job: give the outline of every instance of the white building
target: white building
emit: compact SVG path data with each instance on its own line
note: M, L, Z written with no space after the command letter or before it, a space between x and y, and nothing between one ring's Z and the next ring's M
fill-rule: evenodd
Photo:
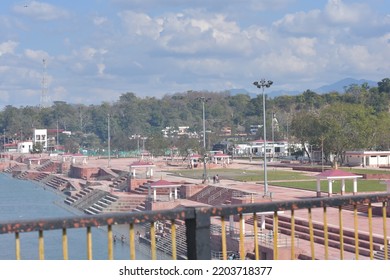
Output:
M352 166L360 166L367 167L365 166L375 167L386 166L390 166L390 151L347 151L345 155L345 164Z
M44 152L45 151L47 150L47 129L34 129L34 136L33 140L34 144L40 144L42 147Z
M20 153L30 153L33 148L33 142L31 141L25 141L17 143L17 152Z
M264 155L264 140L257 140L249 143L236 145L234 149L234 155L241 156L247 156L251 155L262 156ZM283 157L288 155L289 142L285 141L276 141L274 142L270 141L266 141L266 153L268 157Z

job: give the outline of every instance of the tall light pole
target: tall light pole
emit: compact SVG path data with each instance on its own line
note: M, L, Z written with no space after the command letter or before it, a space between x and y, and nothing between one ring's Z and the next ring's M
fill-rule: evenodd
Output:
M204 97L199 97L198 100L200 100L202 102L203 122L203 147L204 153L203 158L204 168L203 177L204 183L207 179L208 181L207 174L206 161L207 157L206 152L206 141L205 118L205 102L207 102L207 99Z
M272 113L271 126L272 130L271 128L272 136L272 161L274 160L275 154L275 144L274 141L275 141L274 137L275 139L274 134L274 120L275 114L273 111Z
M266 133L266 115L265 100L264 87L268 88L274 83L270 80L266 81L265 79L261 79L260 81L256 81L253 83L257 88L261 88L262 90L263 104L263 124L264 144L264 197L269 196L268 189L267 170L267 165L266 146L267 142Z
M110 128L110 114L106 115L108 116L108 167L110 167L111 155L110 156L111 152L111 143Z

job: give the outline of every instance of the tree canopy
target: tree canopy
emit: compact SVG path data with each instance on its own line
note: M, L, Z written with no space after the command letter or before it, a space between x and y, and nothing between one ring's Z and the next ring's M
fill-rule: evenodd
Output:
M108 117L111 125L111 144L113 150L127 150L137 148L137 143L132 136L141 135L146 138L145 142L146 148L162 154L165 148L176 146L184 150L201 148L200 139L179 139L174 137L166 139L162 137L162 129L169 127L176 129L180 126L188 126L192 132L202 135L202 103L198 97L205 97L205 116L208 148L217 141L224 140L220 133L223 127L230 127L233 134L250 134L250 125L262 125L263 101L262 95L252 96L245 93L232 95L226 92L188 91L186 92L166 95L160 99L152 97L141 98L131 92L123 93L115 103L105 102L99 105L69 104L64 101L56 101L49 107L28 106L17 108L10 105L4 107L0 114L0 126L7 141L27 139L32 136L33 128L57 128L72 131L72 136L59 139L62 145L66 144L72 151L78 148L93 149L104 148L107 144ZM319 94L309 89L295 96L283 95L272 98L266 95L267 129L268 139L272 130L275 140L285 140L306 143L318 148L323 148L326 154L333 153L342 158L346 150L355 149L377 149L382 150L390 148L390 117L389 113L390 97L390 78L385 78L379 82L377 87L370 88L367 84L346 86L344 93L334 92ZM272 115L278 119L278 128L272 127ZM263 138L261 128L255 137Z

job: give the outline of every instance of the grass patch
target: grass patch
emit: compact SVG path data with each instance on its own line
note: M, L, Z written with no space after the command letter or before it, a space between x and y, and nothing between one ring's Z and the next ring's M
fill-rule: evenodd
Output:
M280 170L271 167L267 171L268 184L282 187L295 188L315 191L317 182L316 177L304 174L296 171ZM256 170L247 170L222 168L224 169L217 169L207 170L207 173L211 181L213 176L217 174L222 181L226 179L244 182L260 182L264 181L264 173L262 169ZM383 180L368 180L358 179L357 188L359 192L369 192L386 191L386 185L381 182ZM203 172L203 168L193 169L170 171L173 175L202 180ZM354 169L343 168L343 170L357 174L390 174L390 172L386 170ZM332 186L332 191L340 193L341 191L341 180L335 180ZM350 193L353 192L353 180L345 180L346 192ZM328 180L321 180L321 191L326 192L328 191Z
M386 185L379 180L358 180L357 184L357 188L358 192L367 192L386 191ZM280 186L283 187L296 188L316 191L316 180L312 181L301 181L279 182L272 182L272 185ZM341 180L336 180L332 186L332 191L340 193L341 191ZM353 184L352 180L346 180L345 183L346 192L353 192ZM328 192L328 180L321 180L321 191Z
M227 179L245 182L256 181L264 181L264 173L262 169L256 170L250 170L230 169L224 168L226 169L217 169L207 170L207 174L211 179L214 175L218 174L220 179ZM267 172L267 177L269 181L276 180L303 180L312 179L313 177L301 174L299 172L280 170L270 168ZM203 169L193 169L191 170L183 170L173 171L172 173L176 175L196 179L202 179L203 173Z

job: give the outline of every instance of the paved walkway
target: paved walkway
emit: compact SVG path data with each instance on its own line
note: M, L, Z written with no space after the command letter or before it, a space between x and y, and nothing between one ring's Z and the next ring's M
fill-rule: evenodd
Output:
M268 191L272 193L272 201L278 201L291 200L317 197L315 191L304 190L289 188L274 186L269 181ZM261 183L252 182L252 183L239 182L231 180L222 180L222 182L218 184L210 184L212 185L256 193L260 195L264 194L264 185ZM329 226L339 227L339 210L330 206L327 210L327 221ZM345 209L342 213L342 218L343 228L346 229L354 230L354 220L353 211L347 211ZM372 222L372 230L374 235L383 236L383 218L381 217L374 216ZM358 228L359 232L369 232L367 215L359 212L358 219ZM323 224L323 208L314 208L312 211L312 217L313 223L318 223ZM317 244L315 246L315 256L319 259L324 259L324 246ZM340 259L340 249L329 248L329 259ZM303 210L295 211L296 220L297 218L308 220L308 211L304 208ZM310 252L310 242L301 239L299 242L299 247L307 252ZM178 177L172 175L168 172L159 171L166 180L176 181ZM241 167L254 170L259 169L259 165L240 163ZM354 259L356 254L344 251L344 259ZM386 226L387 226L388 239L390 240L390 219L387 218ZM197 183L200 183L199 180L186 178L186 181ZM359 259L369 259L369 257L360 256ZM283 215L290 216L290 212L286 211ZM314 176L316 173L310 173Z
M273 201L278 201L299 199L316 197L316 193L312 191L303 190L288 188L273 186L271 181L269 181L268 191L272 193L272 197ZM214 185L228 188L247 191L261 195L264 194L264 186L262 183L250 182L239 182L225 179L220 183ZM129 164L138 159L120 159L112 158L108 163L108 159L89 158L86 166L107 167L109 163L112 168L119 169L124 171L129 170ZM198 179L194 179L175 176L168 170L178 170L173 167L168 167L162 163L156 165L156 169L154 174L154 178L162 179L170 181L180 181L184 179L187 182L197 184L202 182ZM246 160L236 160L228 167L247 170L258 170L262 173L262 167L259 162L254 161L250 162ZM327 212L328 225L339 226L339 216L338 209L334 208L329 208ZM372 225L374 235L383 236L383 225L381 217L374 217ZM343 227L353 229L353 212L349 211L343 211ZM368 220L366 215L360 213L358 217L359 231L368 232ZM323 223L323 209L312 209L313 222L319 223ZM296 218L307 219L308 215L307 210L298 210L296 213ZM310 253L310 244L302 239L299 246ZM322 245L316 245L316 257L321 258L321 252L325 252ZM330 252L332 259L339 259L339 250L332 250ZM390 220L387 218L387 230L390 235ZM355 258L353 254L346 253L346 258L351 259ZM188 201L183 203L189 204L192 202ZM315 175L318 173L310 173L310 175ZM286 211L285 215L290 215Z

